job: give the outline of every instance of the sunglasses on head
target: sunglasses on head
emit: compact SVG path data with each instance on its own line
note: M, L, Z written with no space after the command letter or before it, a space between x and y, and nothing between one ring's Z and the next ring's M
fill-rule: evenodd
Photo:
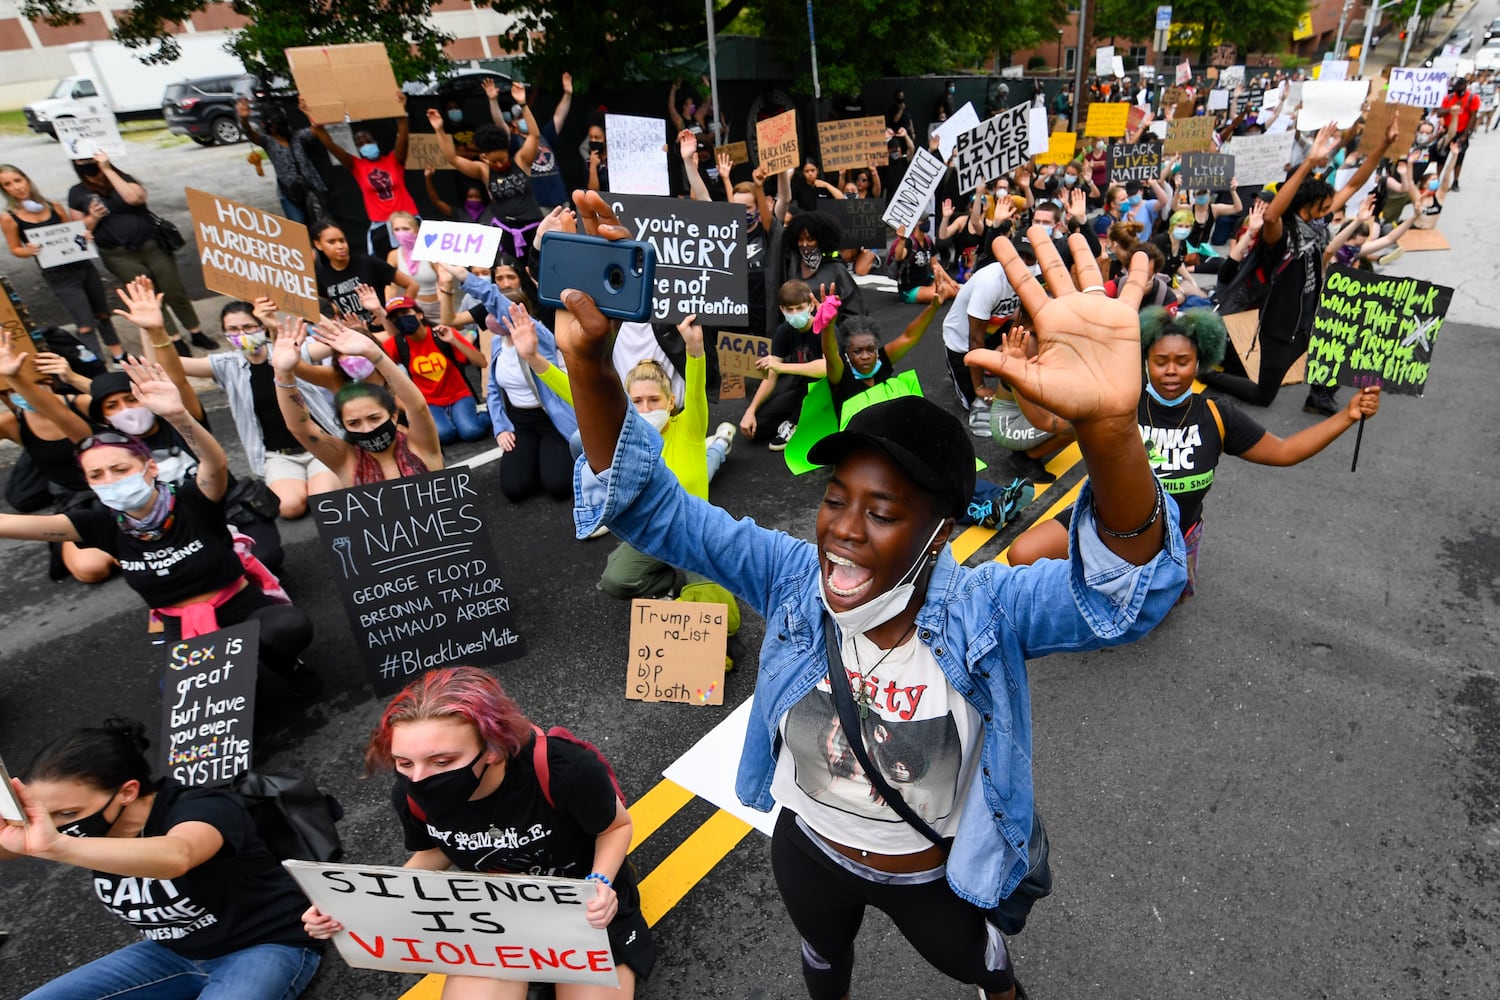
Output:
M113 432L102 432L82 439L75 447L75 457L97 446L123 446L135 451L139 451L142 443L137 439L124 434Z

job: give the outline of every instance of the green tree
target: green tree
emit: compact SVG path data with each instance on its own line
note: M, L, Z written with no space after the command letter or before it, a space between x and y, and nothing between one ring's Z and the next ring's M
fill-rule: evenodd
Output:
M288 75L284 48L308 45L379 41L386 44L398 81L417 79L446 65L442 47L451 37L433 29L425 20L431 6L430 0L314 0L233 0L231 9L249 19L249 26L234 33L230 47L251 70L266 76ZM128 9L117 14L116 38L128 47L140 50L139 58L146 63L172 62L181 52L169 28L174 23L188 21L193 13L207 8L212 0L138 0ZM56 25L80 23L80 0L25 0L21 7L22 15Z
M1179 25L1195 25L1191 32L1178 34L1176 48L1201 62L1207 62L1217 43L1233 44L1243 51L1285 51L1299 19L1308 9L1308 0L1172 0L1173 22ZM1160 0L1099 0L1094 19L1094 38L1120 37L1136 40L1150 39L1154 33L1155 12Z

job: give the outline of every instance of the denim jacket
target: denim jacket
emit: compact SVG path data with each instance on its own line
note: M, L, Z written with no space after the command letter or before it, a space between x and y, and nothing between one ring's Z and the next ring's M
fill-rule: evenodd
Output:
M1013 891L1027 871L1033 806L1028 658L1124 643L1144 636L1170 610L1186 582L1185 556L1175 502L1166 497L1165 549L1150 562L1138 567L1111 553L1096 534L1088 486L1074 508L1068 561L1045 560L1032 567L1012 568L993 561L973 570L959 565L946 547L935 564L917 620L917 639L928 647L953 688L975 708L983 720L982 766L968 793L947 864L947 879L958 896L988 910ZM686 494L658 457L662 438L633 411L627 417L611 468L596 476L582 457L575 468L575 522L580 539L602 522L635 549L723 584L767 620L753 703L736 782L736 794L746 805L769 811L779 720L827 674L816 545L761 526Z
M514 432L514 424L506 412L505 398L496 381L495 367L502 349L501 341L497 338L492 343L491 356L488 360L486 401L494 433ZM542 408L560 434L566 439L577 431L577 418L572 406L538 378L533 380ZM471 274L464 282L463 291L473 296L502 326L509 327L508 310L511 303L492 283ZM539 353L554 365L565 371L552 331L538 319L534 319Z

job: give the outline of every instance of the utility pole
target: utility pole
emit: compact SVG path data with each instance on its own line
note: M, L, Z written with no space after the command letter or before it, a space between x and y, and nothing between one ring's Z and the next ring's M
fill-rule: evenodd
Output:
M1408 20L1407 25L1406 36L1403 42L1400 59L1400 63L1404 66L1407 62L1413 37L1421 17L1421 0L1417 0L1416 6L1413 14Z
M1077 29L1074 77L1074 98L1072 104L1072 116L1070 127L1075 133L1079 131L1080 123L1085 122L1084 112L1087 102L1088 91L1085 85L1085 68L1089 60L1092 37L1093 11L1089 0L1079 0L1079 9L1076 22Z
M1336 35L1334 55L1336 59L1344 59L1347 49L1345 34L1348 17L1353 4L1354 0L1345 0L1342 9Z

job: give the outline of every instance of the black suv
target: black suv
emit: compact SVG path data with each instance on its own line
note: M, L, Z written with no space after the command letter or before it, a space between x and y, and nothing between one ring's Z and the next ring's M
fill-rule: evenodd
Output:
M230 145L244 140L237 116L236 103L241 96L253 98L259 87L255 76L241 73L232 75L209 77L186 80L169 85L163 94L163 116L171 133L188 136L201 145Z

